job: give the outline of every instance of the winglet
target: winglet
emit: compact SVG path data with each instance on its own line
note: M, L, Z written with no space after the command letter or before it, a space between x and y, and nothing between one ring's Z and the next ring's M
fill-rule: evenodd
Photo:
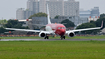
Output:
M103 22L102 20L101 28L103 28Z
M48 5L47 3L47 12L48 24L51 24L50 17Z

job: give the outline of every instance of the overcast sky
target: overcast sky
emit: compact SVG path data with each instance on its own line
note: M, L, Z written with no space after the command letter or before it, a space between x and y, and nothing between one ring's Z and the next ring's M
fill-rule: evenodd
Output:
M29 0L0 0L0 19L3 19L1 18L9 20L7 19L15 19L16 17L16 10L19 8L25 8L26 10L27 2ZM93 8L94 7L99 7L100 9L100 13L102 13L100 14L105 13L105 0L75 0L80 2L80 8L85 10L89 10Z

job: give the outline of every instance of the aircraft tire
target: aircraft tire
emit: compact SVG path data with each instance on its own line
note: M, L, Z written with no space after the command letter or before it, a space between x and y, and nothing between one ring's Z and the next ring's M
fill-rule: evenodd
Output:
M43 38L46 39L46 38L47 37Z
M65 39L65 36L62 37Z
M65 39L65 36L61 36L61 40Z
M49 39L49 36L47 36L43 39Z
M49 36L47 36L47 39L49 39Z

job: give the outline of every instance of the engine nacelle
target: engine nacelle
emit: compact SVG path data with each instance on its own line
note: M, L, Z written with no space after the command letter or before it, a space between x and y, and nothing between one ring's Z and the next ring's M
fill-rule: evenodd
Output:
M42 32L40 32L39 35L39 37L46 37L46 33Z
M75 35L75 33L73 32L71 32L69 33L68 34L69 37L74 37Z

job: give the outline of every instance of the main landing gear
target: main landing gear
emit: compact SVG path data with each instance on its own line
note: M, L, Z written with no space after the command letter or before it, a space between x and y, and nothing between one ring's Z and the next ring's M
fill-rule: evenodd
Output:
M43 39L49 39L49 36L47 36Z
M61 36L61 38L60 36L61 40L65 39L65 36ZM49 36L47 36L43 39L49 39Z
M61 36L61 40L65 39L65 36Z

